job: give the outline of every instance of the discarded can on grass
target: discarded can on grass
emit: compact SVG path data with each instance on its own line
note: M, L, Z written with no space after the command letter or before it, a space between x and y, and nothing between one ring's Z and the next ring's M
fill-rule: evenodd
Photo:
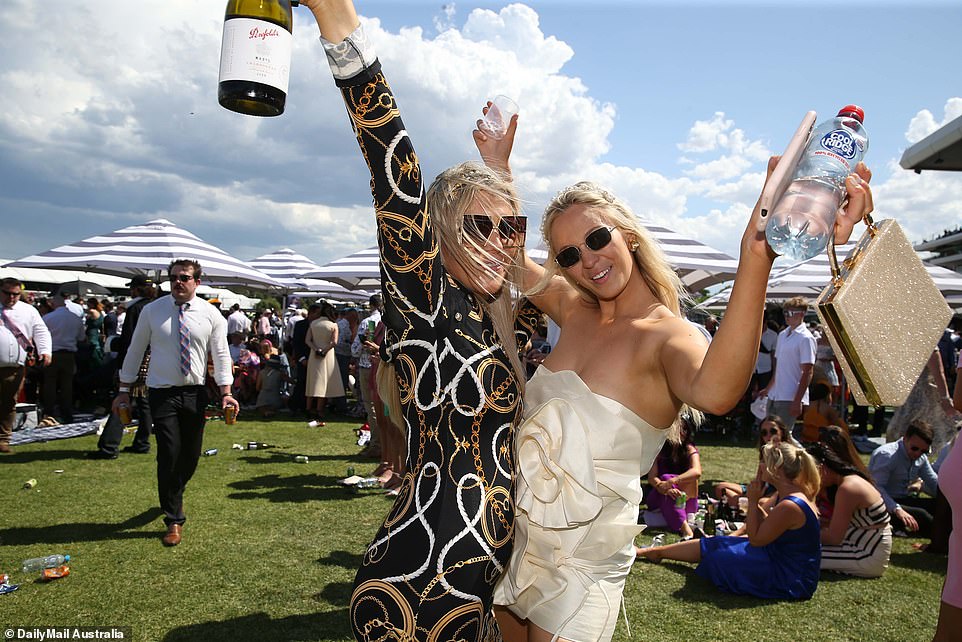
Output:
M34 488L37 484L37 480L32 478L26 481L23 485L24 490L25 489L30 489Z
M249 441L247 444L247 449L250 450L255 450L259 448L259 446L258 442L254 441Z
M298 455L293 458L294 463L298 463L305 464L309 462L309 458L307 456L303 455Z
M214 448L206 450L203 453L204 456L213 456L217 454L218 454L218 449Z
M17 590L20 585L18 584L9 584L5 583L0 585L0 595L10 593Z
M0 574L0 584L8 584L10 579L9 574L5 573L1 573L3 574Z

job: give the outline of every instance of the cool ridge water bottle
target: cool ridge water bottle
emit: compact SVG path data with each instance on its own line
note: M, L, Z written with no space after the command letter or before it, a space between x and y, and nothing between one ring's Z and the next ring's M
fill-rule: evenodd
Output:
M227 0L222 45L218 91L218 101L223 107L239 113L257 116L278 116L284 112L288 87L292 45L292 6L298 6L298 0Z
M819 124L814 130L787 189L774 207L766 226L766 239L776 253L799 261L811 258L819 254L826 248L834 228L837 212L846 194L845 179L851 174L868 149L868 136L863 126L864 111L856 105L848 105L840 110L837 117Z

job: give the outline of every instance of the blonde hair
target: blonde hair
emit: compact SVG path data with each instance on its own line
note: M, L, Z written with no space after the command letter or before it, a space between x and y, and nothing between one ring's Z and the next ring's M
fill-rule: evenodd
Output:
M820 487L820 477L817 464L812 456L803 449L786 442L781 442L777 445L770 443L765 445L762 449L762 460L769 475L773 476L781 475L797 484L810 501L814 501Z
M561 270L556 262L557 250L551 246L551 228L557 216L572 206L581 205L592 208L600 212L605 220L617 228L630 243L637 243L637 247L629 247L641 275L652 294L676 316L681 316L681 304L692 302L684 285L670 264L660 246L626 205L601 187L591 182L583 181L561 190L548 205L542 218L542 234L548 250L544 276L531 290L531 294L540 293L545 289L553 277L560 274L590 302L597 303L597 297L590 291L577 284L565 270Z
M808 298L801 296L796 296L786 300L783 304L783 309L799 309L807 311L810 307L810 302Z
M554 277L560 274L576 289L587 302L598 305L597 295L576 282L567 271L560 268L556 261L558 249L553 247L551 241L551 227L559 215L574 205L583 205L599 212L606 221L618 229L628 242L635 263L647 286L656 299L678 317L682 317L681 306L692 304L690 296L680 278L672 267L660 246L627 205L596 184L588 181L582 181L561 190L547 206L542 220L541 231L548 252L543 276L527 294L535 295L544 291ZM681 416L689 413L692 422L697 426L705 420L702 413L683 404L668 434L669 441L680 444Z
M484 207L488 203L500 200L508 203L514 216L520 214L521 202L514 185L502 174L478 162L465 162L444 171L436 177L426 193L426 208L441 252L442 262L456 262L467 274L491 271L485 262L495 260L506 266L505 284L500 292L487 298L480 291L477 298L491 318L496 335L509 361L520 391L526 380L515 336L514 325L516 313L517 271L522 248L516 248L514 257L494 256L476 239L464 231L464 216L473 210L476 199ZM390 372L394 390L381 392L382 399L387 400L393 421L403 427L403 417L393 364L386 368L379 368ZM397 400L397 408L392 404L392 400Z

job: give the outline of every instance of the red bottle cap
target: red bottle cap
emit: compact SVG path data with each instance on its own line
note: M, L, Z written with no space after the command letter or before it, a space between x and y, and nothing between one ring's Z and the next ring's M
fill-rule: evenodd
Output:
M864 123L864 110L860 107L856 105L846 105L836 114L840 117L853 117L861 123Z

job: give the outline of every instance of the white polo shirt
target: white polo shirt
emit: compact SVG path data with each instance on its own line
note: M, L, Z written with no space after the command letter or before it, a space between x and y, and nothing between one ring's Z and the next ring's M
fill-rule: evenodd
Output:
M814 364L816 355L816 340L803 322L794 331L790 326L779 333L775 349L775 364L774 383L769 391L768 398L773 401L793 401L801 379L801 364ZM803 405L807 405L809 400L807 388L801 400Z

